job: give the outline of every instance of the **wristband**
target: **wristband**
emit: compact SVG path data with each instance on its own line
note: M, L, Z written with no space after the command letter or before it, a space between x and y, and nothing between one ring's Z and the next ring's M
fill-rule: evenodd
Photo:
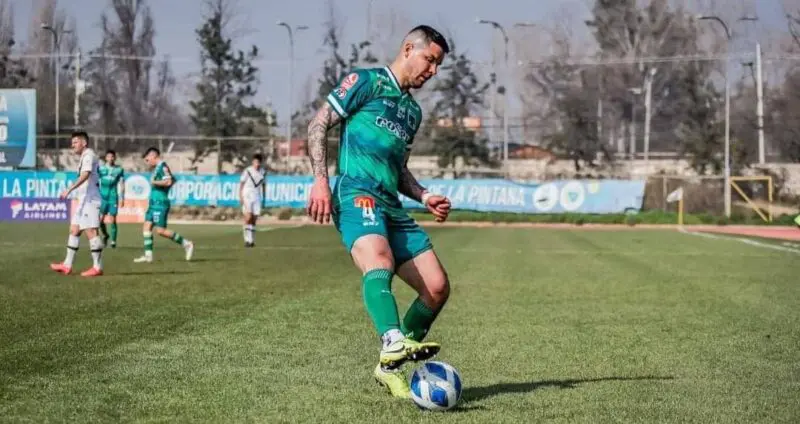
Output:
M427 191L424 191L421 197L421 202L423 205L427 205L427 201L433 194Z

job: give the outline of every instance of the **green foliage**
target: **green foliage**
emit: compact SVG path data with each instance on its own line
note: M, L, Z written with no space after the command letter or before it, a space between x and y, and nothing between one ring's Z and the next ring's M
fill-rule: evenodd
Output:
M199 134L207 137L268 136L275 120L273 113L250 103L257 93L258 75L259 70L252 62L259 57L257 46L252 46L247 52L234 50L231 39L223 34L224 10L212 11L200 28L195 31L201 47L201 81L195 86L199 99L190 102L192 113L190 117L193 124ZM222 149L221 161L245 160L247 155L257 148L258 143L238 141L222 141L218 147L217 141L198 141L195 146L195 161L199 161L218 148Z
M450 39L451 52L440 69L441 75L436 78L432 89L436 98L426 131L432 142L441 168L455 168L459 161L468 166L495 165L488 147L488 140L476 132L464 126L464 119L473 115L474 111L482 106L483 98L490 85L480 83L474 71L472 61L463 53L457 53L454 41Z

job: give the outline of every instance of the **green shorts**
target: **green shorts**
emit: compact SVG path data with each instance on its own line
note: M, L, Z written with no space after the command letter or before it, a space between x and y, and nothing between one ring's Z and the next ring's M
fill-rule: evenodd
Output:
M115 199L108 201L104 199L101 203L100 212L101 216L104 215L108 215L114 217L118 216L118 201Z
M344 182L336 187L333 194L334 201L333 214L334 225L341 235L342 242L350 253L356 240L363 236L374 234L384 236L388 241L394 257L395 266L399 266L433 247L427 233L406 213L398 199L388 199L385 194L372 190L361 188Z
M145 222L152 222L155 227L163 228L167 229L168 216L170 208L169 206L163 206L149 205L145 215Z

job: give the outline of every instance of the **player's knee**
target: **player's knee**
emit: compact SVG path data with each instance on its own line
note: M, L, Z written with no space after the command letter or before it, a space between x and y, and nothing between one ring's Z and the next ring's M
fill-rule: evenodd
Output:
M375 269L383 269L394 270L394 261L391 249L385 238L378 236L369 235L358 239L354 244L351 250L351 256L358 267L364 272Z
M443 269L442 272L431 278L426 284L428 291L430 303L438 307L440 307L445 304L449 297L450 293L450 283L446 272Z

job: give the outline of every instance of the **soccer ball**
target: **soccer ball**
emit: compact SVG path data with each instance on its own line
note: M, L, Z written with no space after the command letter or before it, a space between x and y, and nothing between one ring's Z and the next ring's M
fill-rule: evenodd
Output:
M438 361L429 361L415 369L411 377L410 388L413 401L419 408L435 411L443 411L448 410L456 406L460 400L462 389L461 378L457 370L449 364Z

